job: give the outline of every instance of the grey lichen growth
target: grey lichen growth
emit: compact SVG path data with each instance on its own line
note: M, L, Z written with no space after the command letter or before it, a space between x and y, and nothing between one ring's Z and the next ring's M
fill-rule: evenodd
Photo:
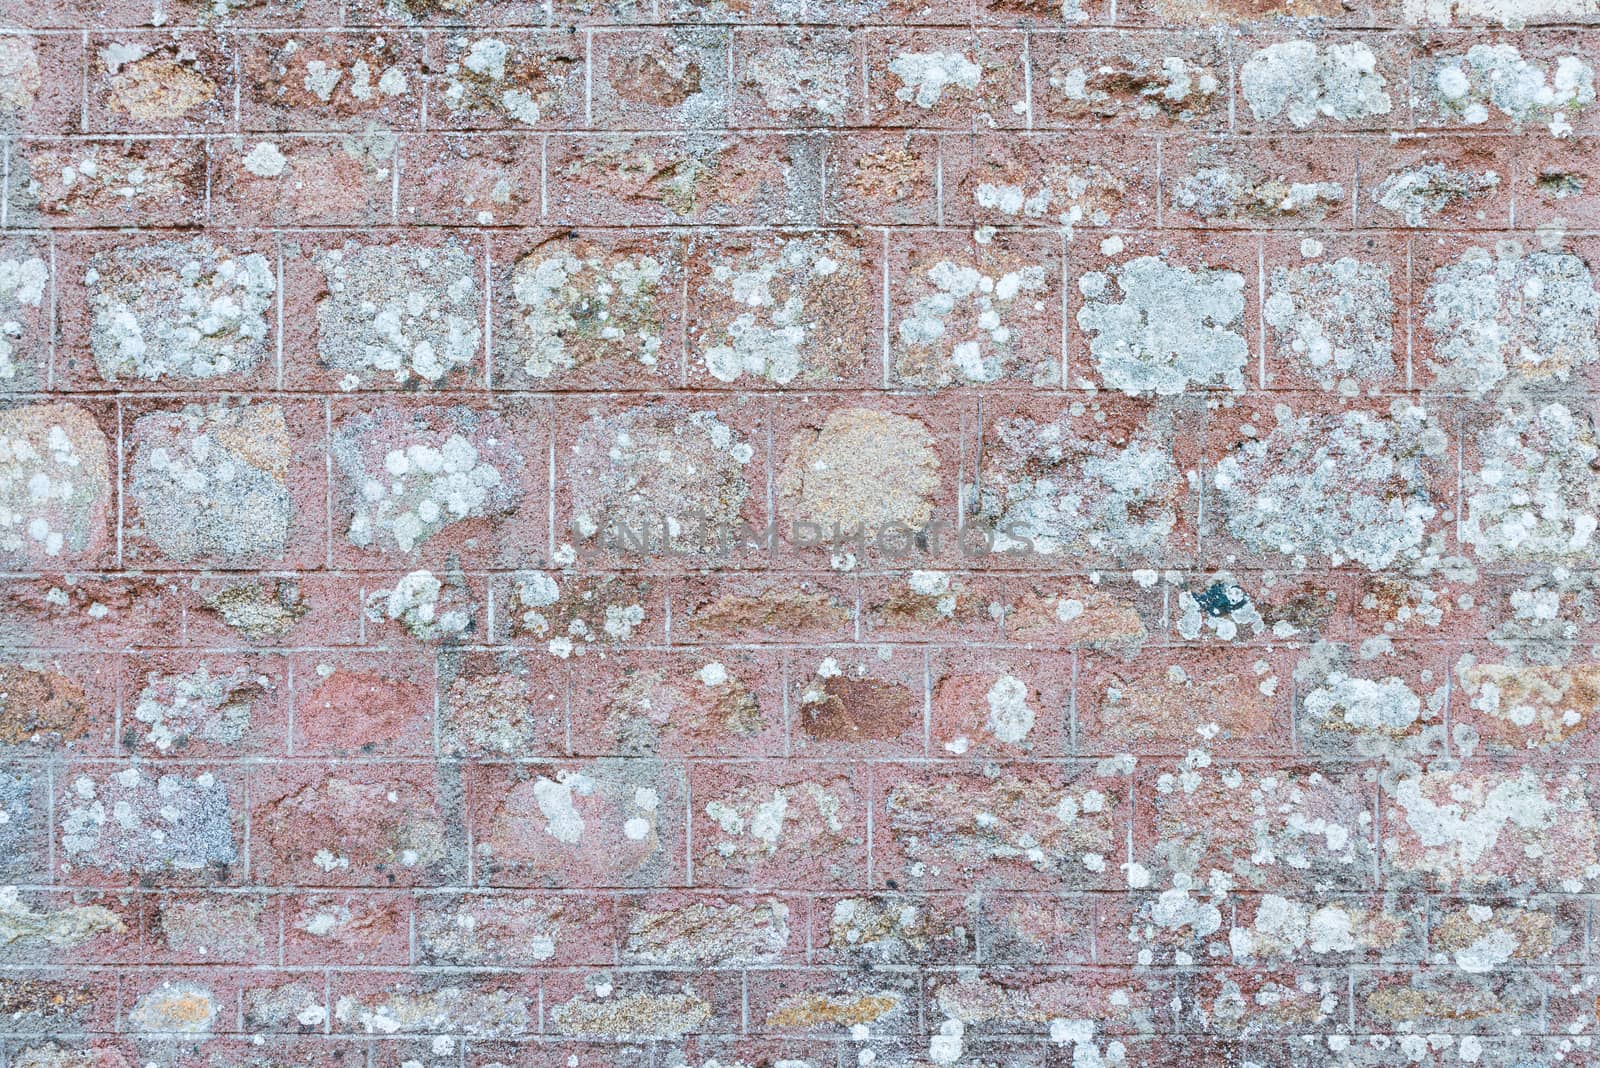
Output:
M1464 516L1460 538L1486 560L1582 561L1592 559L1593 536L1600 521L1600 475L1595 472L1600 450L1592 420L1559 402L1538 407L1509 410L1477 434L1478 465L1464 473Z
M1077 323L1092 335L1089 352L1106 386L1129 393L1178 394L1191 385L1241 390L1249 347L1243 335L1244 279L1239 273L1227 270L1170 266L1155 256L1142 256L1108 272L1088 272L1078 282L1086 303L1077 313ZM1114 280L1122 298L1115 301L1110 287Z
M1205 219L1274 218L1300 215L1321 218L1338 206L1346 197L1343 185L1336 182L1285 182L1280 177L1252 183L1243 175L1226 167L1214 166L1201 168L1181 178L1174 187L1173 202Z
M750 490L744 471L755 450L713 412L645 407L614 416L593 418L579 430L569 479L573 490L573 526L579 538L590 539L602 534L620 544L635 534L659 549L664 536L671 539L676 550L697 554L718 554L728 533L737 527Z
M351 544L372 549L396 548L409 553L449 525L506 512L515 504L516 482L480 452L480 445L501 445L498 429L474 413L461 411L430 421L418 416L402 428L381 417L358 416L340 428L334 436L331 449L342 473L354 491L351 520L345 534ZM380 435L398 442L378 455L371 443Z
M136 767L128 767L97 782L86 773L72 780L62 806L60 841L65 859L72 865L133 872L194 871L233 864L237 857L227 790L207 771L190 778L177 773L148 777Z
M666 325L656 304L664 293L665 264L650 254L608 254L605 250L562 241L531 252L516 263L510 281L516 308L509 325L513 349L524 372L537 379L545 379L595 361L616 357L627 358L652 371L658 370Z
M1414 169L1392 173L1379 184L1372 194L1373 203L1398 216L1410 227L1422 227L1430 224L1438 213L1453 205L1490 192L1500 186L1500 176L1494 171L1478 172L1454 169L1437 162L1430 162Z
M398 384L433 384L469 364L480 349L483 313L476 258L463 244L453 239L436 248L422 245L362 245L353 241L314 256L326 279L327 293L317 304L318 354L329 368L347 373L341 384L348 389L386 378Z
M1396 373L1392 320L1396 304L1390 286L1391 268L1386 264L1363 263L1349 256L1333 261L1272 269L1263 315L1273 331L1276 356L1314 376L1323 388L1378 383Z
M0 390L29 385L24 368L18 365L19 347L24 336L28 331L27 320L43 306L49 278L48 264L38 256L0 259Z
M1170 428L1161 425L1165 417L1157 416L1121 447L1078 433L1065 421L1041 423L1025 418L1006 419L997 426L998 447L985 456L979 511L996 526L996 549L1005 550L1020 537L1026 537L1035 552L1116 554L1158 551L1177 525L1177 502L1185 484L1170 452Z
M896 324L895 362L898 372L911 384L938 388L956 382L994 382L1005 375L1007 359L1016 348L1015 327L1017 321L1045 307L1040 299L1047 289L1048 275L1045 266L1034 264L992 275L971 265L942 260L926 271L926 282L932 285Z
M94 256L85 275L93 314L90 343L99 372L110 382L125 378L199 380L254 369L267 354L268 319L275 299L276 281L272 264L258 252L236 254L205 236L115 249Z
M1572 134L1571 118L1596 100L1594 69L1574 54L1558 58L1552 73L1524 59L1515 44L1474 44L1464 55L1441 60L1433 71L1433 103L1443 114L1469 124L1487 123L1491 107L1509 118L1517 127L1530 121L1546 124L1557 137Z
M1494 252L1472 247L1456 262L1438 268L1426 295L1425 326L1435 334L1434 357L1430 362L1440 385L1483 395L1511 376L1525 383L1565 382L1574 370L1595 361L1600 354L1600 301L1589 266L1573 253L1542 251L1525 254L1517 242L1502 242Z
M860 344L850 331L855 321L851 299L863 275L861 252L834 236L810 235L778 238L771 246L763 242L749 255L714 265L703 287L742 310L729 321L703 324L697 332L707 372L720 381L732 384L746 375L783 385L796 381L822 378L846 370Z
M1396 398L1387 418L1358 409L1331 416L1296 416L1286 404L1275 407L1276 425L1261 437L1248 427L1246 440L1216 466L1213 478L1229 533L1252 549L1299 558L1318 556L1337 566L1349 559L1375 570L1420 560L1426 551L1426 526L1439 512L1428 495L1429 466L1447 452L1446 437L1424 408Z
M212 406L190 405L178 412L147 415L135 421L134 436L139 443L132 465L131 494L138 504L142 530L167 558L179 563L210 555L229 561L282 555L287 542L292 505L287 478L290 449L289 433L281 406L274 403L249 404L233 407L220 403Z
M299 585L292 580L276 579L230 586L219 591L202 595L204 606L217 613L226 625L252 639L260 640L288 633L296 622L310 610L301 597Z
M1361 41L1320 47L1309 39L1276 43L1255 52L1240 68L1241 90L1257 120L1285 119L1296 128L1307 128L1324 117L1344 122L1389 114L1392 105L1383 76L1376 71L1376 55Z

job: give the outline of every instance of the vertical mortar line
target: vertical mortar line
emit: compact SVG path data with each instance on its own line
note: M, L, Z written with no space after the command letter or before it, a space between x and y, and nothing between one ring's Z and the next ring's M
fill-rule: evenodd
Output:
M1091 964L1098 964L1100 955L1098 941L1098 935L1101 919L1101 907L1100 894L1089 894L1090 911L1089 932L1089 960Z
M492 311L493 304L492 237L488 232L484 234L484 258L483 262L484 284L483 324L484 338L484 359L485 363L484 382L486 390L493 390L493 360Z
M293 658L289 657L286 665L287 717L287 736L285 744L285 754L291 757L295 755L294 751L297 697Z
M244 855L243 866L245 883L247 884L253 879L251 839L252 831L251 806L251 790L254 767L245 765L241 790L243 805L243 843Z
M861 114L863 124L870 124L871 120L870 89L870 70L869 53L871 41L871 33L863 29L859 34L863 42L860 55L860 76L862 93Z
M123 404L120 398L116 401L117 431L117 498L116 565L119 571L124 567L124 481L125 469L124 454L125 450L123 408Z
M12 142L10 138L6 138L0 146L0 230L8 225ZM52 286L54 279L54 265L52 260ZM54 236L52 232L52 248Z
M1228 105L1228 129L1230 134L1236 132L1236 104L1237 86L1236 65L1234 53L1234 41L1229 37L1224 43L1224 50L1228 67L1229 82Z
M883 231L883 252L881 276L882 340L881 353L882 373L881 388L889 388L890 382L890 241L890 230L886 227Z
M982 482L982 468L985 422L985 395L980 392L976 401L975 424L973 431L973 453L969 492L958 494L957 533L958 540L964 534L966 518L969 508L975 509L981 500ZM961 467L965 473L967 440L963 434L961 444Z
M331 399L323 398L325 435L323 444L325 475L324 512L325 536L325 562L330 569L333 565L333 554L332 550L333 538L333 465L331 453ZM365 602L363 597L361 614L364 620L365 614L364 608Z
M585 30L584 75L584 124L586 128L593 128L592 98L593 80L593 37L594 33L593 28Z
M432 711L431 734L433 754L435 761L439 759L442 752L442 745L440 715L440 702L441 680L439 662L439 657L434 657L432 665ZM489 633L489 640L492 645L494 640L492 626Z
M1069 743L1075 755L1078 750L1078 693L1080 681L1080 655L1079 650L1075 645L1071 651L1070 679L1067 708Z
M90 45L91 35L89 29L82 31L83 59L80 68L80 130L85 133L89 133L89 97L88 92L89 70L92 59ZM159 1L157 6L159 12Z
M785 760L792 755L792 711L789 692L792 678L790 668L794 652L785 649L780 660L779 671L781 695L780 706L783 724L783 753Z
M1364 159L1362 153L1358 152L1354 165L1352 175L1352 192L1350 212L1350 219L1352 227L1358 227L1360 223L1360 212L1359 208Z
M866 831L867 849L866 882L864 889L870 891L875 883L874 811L876 806L876 796L878 788L878 766L869 763L863 765L867 780L867 808Z
M213 171L211 155L209 148L209 139L203 137L198 139L203 151L205 165L204 184L204 192L201 210L202 227L209 227L211 223L210 212L212 197Z
M1374 855L1373 865L1375 884L1380 891L1383 889L1382 864L1383 820L1383 794L1381 783L1375 783L1373 787L1373 833Z
M421 79L421 87L419 91L419 131L429 131L431 127L431 119L430 110L432 81L430 77L424 75ZM425 51L430 57L434 46L433 35L428 35L429 39L423 43ZM424 59L425 65L429 61Z
M396 139L396 143L391 170L391 223L395 225L399 223L400 175L405 155L403 148L409 143L408 138L403 136Z
M48 237L49 273L49 293L50 307L48 317L46 387L53 390L55 382L55 371L58 349L57 335L59 318L58 291L57 278L58 274L57 235L53 230ZM0 211L3 211L4 194L0 192Z
M575 750L573 739L572 691L569 665L562 665L560 669L560 698L565 754L571 756Z
M945 220L943 160L945 139L941 136L935 136L935 183L936 205L936 225L942 228L945 224Z
M1289 689L1290 703L1289 726L1291 752L1298 755L1300 751L1300 742L1298 728L1298 716L1297 711L1299 707L1298 701L1299 695L1298 690L1299 682L1291 671Z
M776 480L775 463L777 400L773 398L766 403L766 457L765 461L766 507L764 518L764 530L771 531L777 522L775 502Z
M275 894L277 905L277 966L284 967L286 956L285 946L286 942L287 904L284 894Z
M932 723L931 690L932 681L931 670L931 656L926 646L922 649L922 664L923 708L924 758L928 757L931 753L931 727Z
M1454 420L1457 443L1456 456L1455 499L1453 503L1455 533L1458 544L1461 539L1462 516L1461 514L1464 503L1464 443L1465 423L1463 413L1458 410L1454 414Z
M555 435L552 428L550 435L548 450L547 481L547 557L552 563L555 550L556 526L556 444Z
M857 580L853 588L853 639L859 642L862 638L862 597L861 582Z
M467 781L469 777L464 775L462 789L466 817L463 821L466 849L466 860L465 869L466 885L468 889L475 887L476 881L475 867L473 822L471 818L476 801L475 790Z
M685 771L685 884L691 888L694 884L694 862L693 839L694 813L693 784L693 776L689 773L693 766L686 766Z
M1451 734L1453 725L1451 713L1451 709L1453 702L1453 685L1451 677L1452 673L1447 666L1445 670L1443 720L1444 734L1443 745L1446 758L1451 758L1453 745Z
M1062 237L1060 249L1060 307L1061 315L1059 364L1060 368L1060 387L1064 389L1070 388L1069 368L1070 360L1070 328L1069 324L1070 308L1070 274L1071 266L1070 243Z
M673 645L672 631L673 621L673 595L674 583L668 582L663 595L664 609L664 644Z
M489 645L496 644L495 595L494 574L486 575L487 580L486 593L486 607L487 625L486 630Z
M1164 138L1154 137L1156 172L1156 226L1158 230L1164 227L1164 184L1163 179L1164 157Z
M1134 862L1135 853L1134 832L1135 821L1137 817L1137 799L1134 774L1131 770L1128 775L1127 793L1129 804L1129 811L1125 829L1126 865L1125 872L1131 871L1131 866Z
M541 135L540 152L540 215L543 220L548 214L548 150L549 134Z
M1023 37L1023 48L1022 59L1024 83L1024 98L1026 122L1026 129L1032 131L1034 127L1034 116L1031 63L1031 33L1024 32Z
M230 36L230 43L232 50L233 102L233 115L231 129L242 135L242 65L241 48L238 38Z
M741 985L741 1033L749 1033L749 972L747 967L740 971Z
M281 391L284 387L285 376L284 359L284 270L282 242L280 238L275 245L276 256L275 337L276 388Z
M1266 337L1266 325L1264 307L1266 296L1266 281L1264 248L1265 236L1257 235L1258 306L1257 310L1258 344L1258 370L1259 388L1265 390L1267 382Z
M678 288L679 302L679 310L677 332L679 336L678 355L678 382L681 387L687 387L690 361L689 351L688 312L689 271L686 263L684 268L680 273Z
M55 848L57 827L55 795L56 796L54 765L45 764L45 774L47 791L46 808L48 837L47 850L47 861L52 882L56 871Z
M1407 235L1405 241L1406 250L1405 265L1405 307L1406 329L1406 381L1408 390L1414 388L1414 315L1412 307L1414 292L1414 265L1413 261L1414 239L1413 235Z

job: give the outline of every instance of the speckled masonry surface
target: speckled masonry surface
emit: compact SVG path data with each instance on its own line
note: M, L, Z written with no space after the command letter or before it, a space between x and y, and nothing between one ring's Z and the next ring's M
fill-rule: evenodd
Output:
M0 0L0 1068L1600 1068L1600 60L1600 0Z

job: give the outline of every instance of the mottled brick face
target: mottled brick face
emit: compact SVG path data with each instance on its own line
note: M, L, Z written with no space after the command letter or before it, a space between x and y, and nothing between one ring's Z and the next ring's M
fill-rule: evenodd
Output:
M0 1068L1575 1068L1600 1062L1600 468L1600 8L1595 0L0 0Z

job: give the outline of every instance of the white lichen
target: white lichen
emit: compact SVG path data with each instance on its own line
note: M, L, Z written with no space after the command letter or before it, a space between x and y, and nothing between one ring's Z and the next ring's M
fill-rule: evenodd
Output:
M1249 346L1243 335L1244 278L1235 271L1171 266L1154 256L1141 256L1109 272L1089 271L1078 282L1086 303L1077 313L1077 323L1092 336L1089 344L1091 357L1106 386L1132 394L1176 395L1191 385L1241 390ZM1120 299L1111 289L1114 280Z
M1324 117L1340 121L1355 121L1388 114L1392 107L1383 76L1377 70L1376 55L1361 42L1331 44L1324 47L1306 39L1276 43L1256 51L1240 70L1240 89L1257 120L1285 119L1296 128L1307 128Z

